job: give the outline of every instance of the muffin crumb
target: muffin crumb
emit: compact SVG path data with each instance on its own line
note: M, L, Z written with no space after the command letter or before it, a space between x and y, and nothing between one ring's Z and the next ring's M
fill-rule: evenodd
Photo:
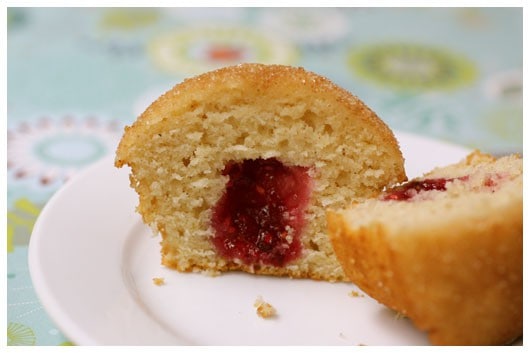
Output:
M165 283L165 279L161 277L155 277L152 279L154 284L158 286L164 285Z
M353 289L350 293L349 291L349 296L354 297L364 297L364 294L361 293L354 290Z
M261 296L260 297L259 295L254 304L254 306L256 310L257 315L261 317L266 319L271 318L276 316L276 309L269 303L264 301Z

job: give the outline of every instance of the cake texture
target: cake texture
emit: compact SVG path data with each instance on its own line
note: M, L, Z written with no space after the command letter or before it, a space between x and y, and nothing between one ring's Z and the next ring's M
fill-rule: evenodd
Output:
M392 131L359 99L325 78L300 68L277 65L242 64L206 73L183 81L156 100L125 132L116 152L116 167L127 165L131 167L130 182L140 197L137 209L146 224L162 236L161 249L163 264L181 271L200 271L215 274L225 271L238 270L252 273L336 281L346 280L327 236L325 209L329 207L338 208L377 194L386 186L406 180L401 152Z
M446 167L440 167L421 177L388 189L379 196L341 210L328 211L329 234L337 256L347 276L366 293L385 305L408 317L418 328L427 332L432 343L439 345L488 345L507 344L522 335L523 315L522 295L523 241L522 158L516 155L497 158L475 151L460 162Z

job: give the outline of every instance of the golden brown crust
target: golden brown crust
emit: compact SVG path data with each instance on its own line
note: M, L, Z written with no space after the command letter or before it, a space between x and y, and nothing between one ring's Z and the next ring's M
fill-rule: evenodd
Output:
M299 92L300 96L308 93L330 97L339 105L350 111L356 119L364 120L378 130L383 142L389 144L397 144L394 134L377 116L374 112L355 96L326 78L315 74L300 67L295 67L280 65L243 64L223 68L188 79L175 86L152 103L147 109L132 125L125 128L125 133L117 149L116 167L121 167L127 163L129 147L140 139L145 130L161 119L166 119L170 117L178 118L183 113L199 104L200 96L210 90L220 94L224 91L233 94L237 92L242 103L248 97L254 97L262 92L267 92L268 98L281 97L293 92ZM401 171L401 180L406 178L405 171ZM233 91L233 87L239 87L237 91Z
M333 244L337 244L337 238L341 237L340 244L334 249L348 277L366 293L380 302L410 318L418 328L428 332L431 343L439 345L480 345L507 344L522 334L522 223L513 216L511 223L505 220L506 216L498 216L483 225L495 231L484 232L482 228L461 224L451 225L452 230L418 229L416 234L408 234L406 239L386 232L379 225L359 231L352 231L342 224L340 219L330 217L329 224ZM521 209L505 210L516 215Z
M365 292L383 304L409 317L418 328L427 332L432 343L439 345L483 345L506 344L520 336L522 330L522 196L505 202L497 199L499 205L490 207L478 207L464 217L452 214L442 221L427 219L416 220L414 227L407 228L405 233L399 225L375 221L360 227L353 226L344 214L328 211L328 225L330 237L337 256L347 276ZM462 167L494 161L493 157L476 152L458 165ZM446 217L442 212L438 217ZM409 217L417 217L416 213ZM402 223L396 219L395 223Z

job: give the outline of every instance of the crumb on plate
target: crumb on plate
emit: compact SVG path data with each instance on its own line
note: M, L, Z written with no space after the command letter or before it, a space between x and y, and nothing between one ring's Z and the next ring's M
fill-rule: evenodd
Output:
M276 314L276 310L271 304L264 301L260 295L256 300L253 306L257 309L256 310L257 315L263 318L270 318L275 316Z
M395 320L399 320L403 319L407 317L406 315L400 312L397 312L396 310L394 317Z
M165 283L165 282L164 278L160 277L155 277L152 279L154 284L158 286L164 285Z
M354 290L352 290L349 294L349 296L354 297L364 297L364 294L358 292Z

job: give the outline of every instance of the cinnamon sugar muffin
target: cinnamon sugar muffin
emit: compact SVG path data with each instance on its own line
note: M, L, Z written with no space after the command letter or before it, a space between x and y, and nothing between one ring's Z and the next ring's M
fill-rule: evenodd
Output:
M522 299L523 242L522 159L517 154L497 159L476 151L459 163L434 170L422 177L387 190L377 197L343 210L328 212L330 239L346 274L359 288L380 302L410 318L418 328L427 332L432 343L443 345L479 345L506 344L522 335L523 314Z
M131 185L139 195L138 211L145 222L162 235L162 264L183 271L202 271L214 273L231 270L240 270L253 273L337 281L346 279L326 234L325 209L343 207L353 201L372 196L388 185L405 180L402 154L391 130L357 98L327 79L300 68L276 65L244 64L217 70L184 81L160 97L126 130L117 150L115 163L118 168L129 164Z

